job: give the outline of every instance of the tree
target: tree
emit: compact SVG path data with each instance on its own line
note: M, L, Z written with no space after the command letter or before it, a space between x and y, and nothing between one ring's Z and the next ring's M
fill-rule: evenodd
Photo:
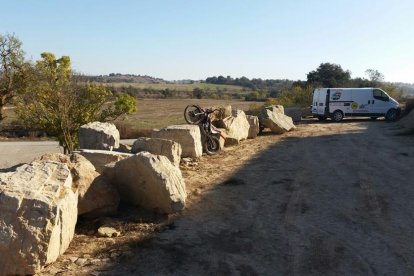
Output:
M280 104L286 107L290 107L294 106L298 107L308 107L312 101L312 93L313 89L312 87L308 87L304 88L300 86L295 86L291 88L284 90L281 94L276 100L277 100L277 104Z
M377 83L383 82L384 78L384 75L377 70L373 69L367 69L365 72L365 73L368 77L370 81Z
M21 68L24 62L24 53L21 48L21 43L19 39L13 35L0 35L0 122L5 118L3 110L6 104L10 103L16 92L20 83L19 81L21 78Z
M77 146L77 132L81 125L93 121L103 121L114 120L125 114L133 113L136 109L136 103L135 98L125 94L117 94L115 97L105 86L87 83L87 84L78 82L71 69L70 62L70 58L66 55L57 60L54 55L50 53L42 53L42 59L37 61L35 65L26 68L26 88L18 95L16 112L18 116L26 125L46 131L49 135L56 136L60 143L64 148L65 152L72 152Z
M351 74L350 70L344 71L340 65L328 63L322 63L316 70L312 71L307 74L307 78L308 84L315 85L320 85L326 87L337 87L346 86L350 80Z

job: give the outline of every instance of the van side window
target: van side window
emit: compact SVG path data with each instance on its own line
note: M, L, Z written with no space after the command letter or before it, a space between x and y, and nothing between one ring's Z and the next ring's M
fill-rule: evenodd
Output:
M388 101L389 99L388 97L382 90L378 89L374 89L373 92L373 97L376 99L383 101Z

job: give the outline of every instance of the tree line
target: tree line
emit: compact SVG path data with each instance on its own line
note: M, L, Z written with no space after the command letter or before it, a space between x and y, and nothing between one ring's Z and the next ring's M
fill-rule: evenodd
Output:
M293 81L285 79L265 79L257 78L249 79L245 77L237 78L233 78L230 76L225 77L221 75L217 77L215 76L206 78L205 82L214 84L235 85L240 86L248 88L252 90L265 90L280 89L285 87L289 87L292 85Z
M321 63L318 68L308 73L306 81L273 80L251 79L244 77L236 78L220 76L216 77L210 77L205 80L208 83L235 85L240 85L254 90L245 96L245 100L250 101L265 101L282 104L288 106L308 106L311 101L311 96L314 89L318 87L348 87L352 88L371 87L378 87L383 89L388 92L391 96L398 98L402 94L402 90L391 84L384 82L384 75L377 70L373 69L368 69L365 71L367 78L351 78L351 71L342 69L341 65L330 63Z
M4 112L5 105L11 104L15 106L15 112L20 122L26 127L44 130L48 135L55 136L66 152L70 152L77 148L77 132L81 125L94 121L111 121L136 110L136 101L134 97L120 93L115 94L102 85L81 81L80 77L74 73L71 68L70 57L64 56L57 58L52 53L46 52L42 53L40 59L34 62L26 59L21 42L16 36L8 34L0 35L0 123L5 119Z

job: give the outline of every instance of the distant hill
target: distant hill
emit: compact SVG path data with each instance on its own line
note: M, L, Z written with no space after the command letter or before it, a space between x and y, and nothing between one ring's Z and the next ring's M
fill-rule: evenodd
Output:
M112 73L108 75L90 76L81 76L86 80L95 82L106 83L136 83L157 84L162 84L171 83L161 78L157 78L145 75L124 74L116 73Z

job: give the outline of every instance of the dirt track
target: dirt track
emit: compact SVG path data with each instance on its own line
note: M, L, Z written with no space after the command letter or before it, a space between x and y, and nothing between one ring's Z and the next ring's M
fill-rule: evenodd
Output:
M183 213L167 222L167 227L155 227L159 232L147 241L142 229L154 225L137 221L118 224L123 232L121 237L108 240L91 235L78 233L68 252L54 264L47 268L46 273L87 274L94 271L105 274L146 275L176 274L199 275L205 274L232 275L378 275L414 275L414 267L414 141L413 136L394 136L396 126L382 121L349 121L345 123L314 123L300 125L296 131L281 136L267 135L246 141L237 147L229 149L217 156L203 157L196 167L182 167L190 196L188 207ZM69 257L81 257L85 254L98 260L92 264L80 267L70 262ZM125 250L132 250L132 254L122 255ZM120 252L119 256L110 256L111 252Z

